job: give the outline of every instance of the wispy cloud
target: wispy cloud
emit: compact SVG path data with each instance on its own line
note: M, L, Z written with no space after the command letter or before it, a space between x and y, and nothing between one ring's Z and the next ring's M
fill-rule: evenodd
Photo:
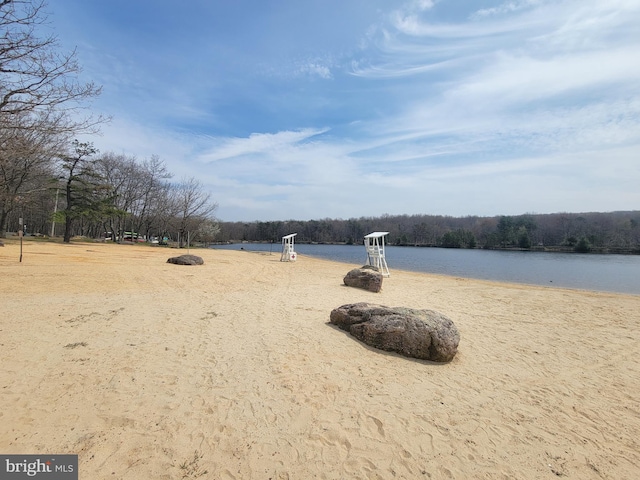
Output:
M478 10L469 17L472 19L480 19L496 15L500 15L508 13L511 13L538 6L544 3L544 0L521 0L517 1L508 1L497 6Z
M331 79L332 77L331 71L329 67L325 65L319 63L311 62L299 66L297 71L302 75L306 75L315 76L324 79Z
M270 154L279 153L294 145L298 144L307 140L312 137L325 133L328 129L305 129L297 131L286 131L273 134L267 133L254 133L245 138L213 138L211 147L204 153L199 156L200 162L211 162L243 156L251 154Z
M396 35L386 34L383 43L397 53L394 62L354 69L354 74L373 79L413 76L430 84L431 75L437 78L430 88L420 89L420 83L408 85L406 107L394 118L379 124L381 131L390 133L413 132L415 137L453 135L465 143L479 135L486 135L495 149L504 148L505 143L529 137L531 144L560 148L557 131L565 133L567 144L577 148L570 135L585 137L584 133L604 132L594 138L633 138L633 130L638 127L638 100L640 96L640 63L632 61L640 47L640 34L635 34L607 42L608 49L596 48L584 44L572 51L555 45L562 39L573 45L577 37L594 38L615 37L618 29L640 21L639 9L624 1L626 17L612 7L603 8L596 2L584 3L563 2L563 12L571 4L578 7L571 18L551 16L542 24L542 9L551 8L544 2L509 2L496 7L495 14L519 12L515 25L529 27L514 34L517 41L505 42L501 35L515 27L511 17L498 21L493 19L477 28L466 29L469 23L449 24L434 29L414 17L412 27L396 22ZM455 38L463 37L461 46L442 59L443 50L436 50L432 45L433 34ZM452 75L441 77L442 70L451 70ZM404 37L408 31L413 35L409 40ZM402 44L407 45L403 56ZM415 64L420 57L423 64Z

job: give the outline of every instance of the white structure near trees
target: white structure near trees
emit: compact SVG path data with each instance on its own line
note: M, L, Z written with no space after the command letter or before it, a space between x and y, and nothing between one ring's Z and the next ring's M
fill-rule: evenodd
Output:
M390 233L388 232L372 232L364 237L364 243L367 253L367 264L376 267L384 277L389 277L390 275L385 257L384 237Z
M294 233L282 237L282 252L280 261L296 261L297 256L294 247L294 238L298 233Z

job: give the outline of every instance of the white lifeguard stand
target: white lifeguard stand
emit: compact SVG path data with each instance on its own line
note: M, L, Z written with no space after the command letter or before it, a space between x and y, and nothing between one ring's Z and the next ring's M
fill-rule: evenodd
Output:
M372 232L364 237L364 243L367 253L367 264L378 268L381 274L386 277L390 276L387 264L385 259L384 238L390 232Z
M297 255L294 249L294 238L298 233L294 233L282 237L282 252L280 261L296 261Z

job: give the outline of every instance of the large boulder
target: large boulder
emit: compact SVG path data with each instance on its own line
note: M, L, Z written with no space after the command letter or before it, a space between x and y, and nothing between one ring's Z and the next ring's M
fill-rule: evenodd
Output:
M202 258L198 256L187 254L176 257L168 258L167 263L170 263L180 265L201 265L205 263Z
M383 276L376 267L366 265L359 268L349 271L343 280L345 285L363 289L376 293L381 291Z
M400 307L388 307L364 302L344 305L333 310L330 315L331 322L366 344L382 350L396 352L404 356L438 362L447 362L453 359L456 354L459 341L459 333L453 321L442 314L431 310Z

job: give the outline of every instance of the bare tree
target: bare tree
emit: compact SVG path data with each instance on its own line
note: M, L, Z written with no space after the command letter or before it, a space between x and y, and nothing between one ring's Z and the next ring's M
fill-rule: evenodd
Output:
M217 208L217 204L212 202L210 193L205 191L201 183L193 177L182 181L176 188L174 194L174 200L177 212L177 228L179 235L180 248L182 248L188 232L195 231L200 227L201 223L207 219L212 219L214 213Z
M0 0L0 31L4 32L0 39L0 112L14 114L62 107L67 108L72 103L98 95L101 89L93 83L80 83L75 76L80 72L75 50L67 54L58 53L59 46L57 37L53 35L39 36L36 28L46 25L47 17L44 11L46 4L44 0Z
M166 191L169 185L166 179L171 177L160 158L154 155L150 160L145 160L141 163L134 158L120 154L106 153L97 160L96 166L101 175L110 188L109 192L113 206L112 215L104 219L107 230L111 232L114 240L117 234L121 239L127 223L133 232L142 233L148 236L158 218L167 213L176 213L167 208Z
M134 213L135 203L139 197L138 186L140 182L139 168L134 157L109 152L101 156L96 162L96 168L104 180L109 186L109 193L113 207L112 215L104 219L104 223L108 225L108 231L112 232L112 240L118 237L122 240L128 217Z
M152 155L150 160L145 159L139 167L139 181L138 186L139 196L137 204L137 231L143 231L148 236L156 221L160 212L159 206L164 202L165 187L168 185L168 181L172 176L166 169L164 162L156 155Z
M51 134L51 130L45 126L50 123L50 119L45 114L35 115L29 115L19 114L0 116L0 237L5 236L8 216L14 209L27 205L37 197L41 196L42 192L52 187L54 157L57 149L57 136Z

